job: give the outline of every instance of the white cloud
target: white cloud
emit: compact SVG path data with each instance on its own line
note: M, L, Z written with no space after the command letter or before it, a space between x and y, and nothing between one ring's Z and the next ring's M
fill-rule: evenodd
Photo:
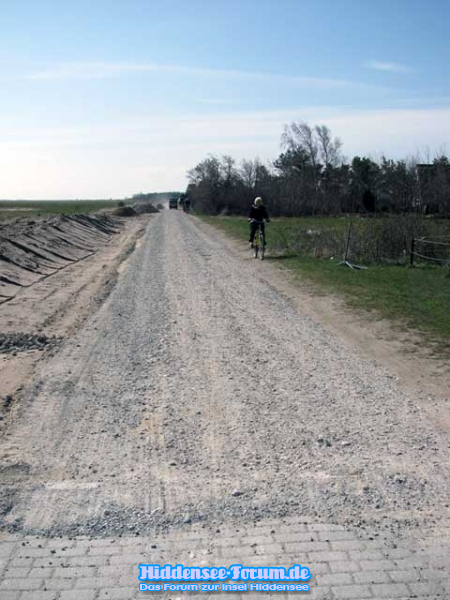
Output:
M215 69L155 63L135 63L83 62L68 62L31 72L26 75L26 79L32 80L53 81L72 79L101 79L121 76L136 73L170 73L178 75L203 77L207 78L257 80L270 82L298 84L304 86L322 89L376 89L381 90L386 89L379 86L335 78L319 77L312 77L297 75L287 75L279 73L223 69Z
M415 72L415 69L403 64L395 62L386 62L374 60L368 62L363 65L367 68L376 70L380 71L396 73L411 73Z
M310 124L325 123L331 128L333 134L343 138L345 155L379 155L383 152L394 158L402 158L429 147L433 156L450 138L450 107L435 109L352 110L328 107L299 107L291 110L226 113L210 116L187 115L183 116L164 115L127 118L95 127L24 130L2 130L0 137L0 198L120 197L142 190L183 189L186 184L185 173L209 153L230 154L238 160L258 156L263 160L276 158L280 151L280 138L283 125L293 120L306 119Z
M209 98L195 98L194 101L201 104L214 105L234 105L239 104L239 100L237 99L231 99Z
M74 79L99 79L113 77L131 73L154 71L158 70L157 65L145 64L119 63L91 62L72 62L68 63L64 63L40 70L35 71L26 75L26 79L37 80L51 80Z

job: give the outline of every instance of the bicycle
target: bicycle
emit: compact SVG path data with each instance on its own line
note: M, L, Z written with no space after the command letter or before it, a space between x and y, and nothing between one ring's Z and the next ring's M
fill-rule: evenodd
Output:
M262 227L264 221L257 221L252 218L251 223L257 223L258 225L254 238L253 243L253 255L255 259L259 256L260 260L264 260L265 248L265 234Z

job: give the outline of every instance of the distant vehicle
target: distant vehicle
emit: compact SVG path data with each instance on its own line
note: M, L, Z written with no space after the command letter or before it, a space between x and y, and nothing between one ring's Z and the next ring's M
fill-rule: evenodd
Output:
M169 200L169 209L178 209L178 202L177 198L173 198Z

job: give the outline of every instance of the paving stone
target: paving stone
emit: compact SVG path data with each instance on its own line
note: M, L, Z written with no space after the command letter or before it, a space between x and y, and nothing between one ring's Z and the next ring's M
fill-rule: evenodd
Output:
M44 558L30 559L30 565L32 564L34 568L39 568L44 567L44 568L60 566L66 562L60 559L54 557L49 558ZM18 561L14 561L15 564Z
M1 542L0 545L0 558L9 558L14 552L16 548L16 544L11 542L12 543L6 542Z
M450 574L449 570L443 569L420 569L420 578L425 580L436 581L440 581L444 579L450 579Z
M286 552L291 553L296 552L303 553L319 551L330 551L330 544L326 542L290 542L284 544Z
M16 567L18 568L10 567L12 568L7 568L3 573L2 578L6 579L13 578L26 578L30 572L30 567Z
M51 577L53 575L54 569L51 567L36 567L32 569L28 573L27 577L34 578L36 577L47 578Z
M417 598L450 597L450 580L448 544L426 537L427 531L411 540L403 538L401 547L394 547L394 538L372 540L356 538L353 531L341 527L310 524L297 527L293 521L281 531L275 525L261 525L257 527L221 527L221 534L216 534L211 530L194 532L195 539L189 540L189 531L166 531L163 536L143 536L139 539L130 538L102 539L42 540L30 537L31 543L23 546L19 537L17 544L13 538L0 542L0 548L7 543L6 557L0 558L0 600L23 600L23 595L36 600L40 597L58 600L127 600L145 597L138 590L138 563L176 564L222 566L238 563L250 566L282 566L288 568L294 564L301 564L309 568L312 573L310 598L326 600L375 599ZM217 598L248 600L252 597L260 599L262 595L253 593L242 596L238 594L217 594ZM271 594L265 592L264 599L274 598L278 600L298 596L286 593ZM189 600L209 597L200 593L189 596Z
M284 533L288 533L292 531L309 531L309 525L300 525L297 523L277 523L279 524L274 527L275 533L275 534Z
M135 573L137 579L139 571L138 564L135 565L127 564L125 565L115 565L103 566L98 568L98 574L100 577L105 576L105 577L110 576L114 576L118 575L120 576Z
M87 541L89 548L108 547L120 547L120 543L115 539L113 540L106 538L100 538L96 539L92 539ZM139 539L140 538L130 538L135 540L137 544L142 543Z
M148 564L148 561L144 559L142 555L125 554L120 556L111 556L109 563L113 565L131 564L138 565L141 563Z
M384 571L363 571L359 572L355 572L353 575L356 583L360 584L383 583L389 583L390 579L388 573Z
M83 545L76 545L72 547L68 547L66 550L58 549L54 549L54 553L48 549L44 549L44 554L41 556L47 556L50 558L59 559L65 559L70 557L79 556L85 555L87 551L87 547Z
M75 588L95 588L110 587L117 583L117 581L110 577L91 577L87 578L81 578L76 580L75 584Z
M371 561L361 560L360 563L362 570L374 570L378 571L385 570L395 570L396 564L394 561L386 560L377 560Z
M412 593L417 596L424 596L433 594L434 595L439 595L443 596L445 592L443 587L440 583L433 581L429 581L427 582L423 582L409 583L408 586Z
M331 524L315 524L313 523L308 525L308 531L321 532L346 531L345 530L342 526Z
M342 530L337 531L319 531L319 539L322 541L355 541L355 535L353 532Z
M407 558L413 556L413 552L412 551L405 548L390 548L386 553L388 558L392 560L394 559L398 559Z
M22 547L35 548L44 548L48 546L48 541L50 541L46 538L32 537L28 537L20 544Z
M109 556L77 556L73 557L70 557L64 560L63 565L69 567L96 567L105 566L109 564L110 558Z
M355 599L360 600L367 598L372 598L372 592L368 586L358 585L353 585L351 586L333 587L333 591L335 598L340 599L347 600L351 600Z
M258 545L255 549L251 548L249 549L253 552L252 553L256 552L258 554L282 554L283 552L283 548L282 544L278 543L268 544L267 543L264 545Z
M321 574L328 573L330 572L330 568L328 563L324 562L325 563L312 563L308 562L303 565L309 568L312 575L317 575Z
M283 522L287 524L292 524L296 526L297 529L300 525L300 527L303 525L309 528L311 524L314 524L314 520L310 517L301 516L303 517L292 516L294 517L283 517ZM277 520L273 519L271 523L276 524ZM265 523L268 520L264 520Z
M350 550L349 553L351 559L357 561L367 560L368 561L385 560L385 557L382 552L378 551L372 551L360 550L362 551L354 550L355 551Z
M118 588L110 588L102 589L98 598L98 600L128 600L133 599L136 595L138 589L136 584L136 587ZM145 598L146 596L145 592L141 592L140 597ZM162 597L162 592L160 593L155 593L154 596ZM189 599L193 596L189 595Z
M371 586L373 593L375 598L407 598L410 594L408 588L405 584L401 583L392 583L388 584L376 584Z
M57 592L49 591L33 591L31 592L23 592L21 596L20 595L20 600L57 600L59 594Z
M119 585L122 587L126 587L134 585L138 585L138 578L139 574L137 568L136 571L132 573L122 574L120 575L119 580Z
M97 592L96 590L74 590L70 591L65 591L61 593L59 600L94 600L96 596Z
M56 539L52 539L48 540L46 547L50 549L58 549L67 548L65 549L71 548L75 546L75 540L71 540L62 538L54 538ZM77 543L78 547L82 544L79 540Z
M308 553L308 560L312 562L322 562L341 561L345 561L349 558L345 552L333 552L312 552Z
M221 556L226 557L255 556L256 552L260 550L261 546L254 548L250 546L244 546L240 547L239 546L235 547L226 547L220 548L220 552ZM282 551L281 544L276 546L280 548L280 552ZM266 552L261 551L262 554Z
M36 559L30 558L22 558L14 556L12 556L9 560L9 567L14 568L25 567L29 567L33 566Z
M349 551L358 550L362 547L360 541L356 540L347 540L343 541L330 541L331 550L336 551ZM382 558L381 554L379 558Z
M426 556L418 556L416 555L409 558L401 559L397 559L393 562L395 562L395 566L390 570L407 570L413 568L430 568L430 559Z
M333 573L329 574L317 575L317 583L320 585L327 585L336 586L345 585L349 585L354 583L351 573Z
M302 542L314 542L319 541L317 533L305 532L291 532L277 535L276 538L277 542L281 543ZM249 543L254 543L250 540L253 538L244 538L243 541Z
M271 542L275 543L275 539L274 536L262 535L256 536L244 536L241 540L242 545L246 545L250 546L254 544L259 545L266 545ZM213 548L217 546L236 545L236 538L229 538L231 539L221 541L217 540L216 542L212 542L212 546ZM277 542L280 543L279 536L277 536Z
M111 545L107 546L101 546L93 547L89 548L88 553L89 556L96 556L113 555L117 555L122 554L122 548L119 546L115 546Z
M41 558L50 556L50 552L47 548L29 547L19 547L17 551L16 556L20 558Z
M78 579L84 577L94 577L97 572L97 567L58 567L54 569L54 578Z
M330 562L330 568L332 572L339 573L352 573L357 572L362 570L359 564L353 561L338 561L334 562Z
M301 593L288 593L287 596L289 598L295 598L299 600L304 597L305 599L309 597L315 600L330 600L333 598L331 588L323 586L325 587L315 587L311 589L310 593L303 593L302 597ZM245 600L245 595L241 597ZM264 600L260 598L259 600Z
M411 583L419 581L419 574L417 570L411 569L412 570L394 571L389 571L388 573L392 581L400 583L407 583L411 582Z
M43 579L26 579L20 578L18 579L3 579L0 584L0 598L1 596L2 590L16 591L20 591L37 590L41 588L43 583Z
M430 567L433 568L437 569L442 568L450 568L450 552L448 556L444 555L434 556L428 557L428 562Z
M72 589L74 586L75 580L71 579L56 578L53 578L45 580L44 585L44 589L53 590L65 590Z

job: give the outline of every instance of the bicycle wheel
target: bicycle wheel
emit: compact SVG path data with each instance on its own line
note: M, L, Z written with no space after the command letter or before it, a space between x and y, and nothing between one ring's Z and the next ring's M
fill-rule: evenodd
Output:
M260 238L260 245L259 256L260 260L263 260L264 259L265 249L265 236L261 231Z
M253 246L253 255L255 259L258 258L258 253L260 249L260 234L259 230L257 230L254 237Z

